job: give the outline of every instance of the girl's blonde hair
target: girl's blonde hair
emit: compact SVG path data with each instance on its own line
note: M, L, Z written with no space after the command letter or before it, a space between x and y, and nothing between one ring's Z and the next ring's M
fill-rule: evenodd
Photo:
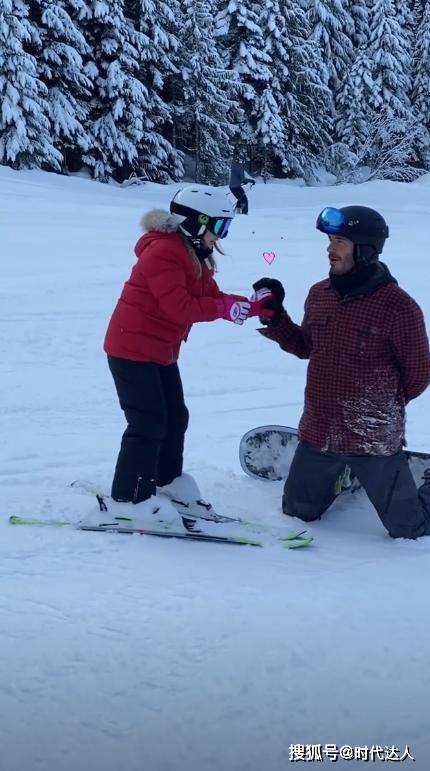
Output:
M195 265L198 277L200 277L202 272L201 263L194 249L192 244L182 231L178 228L177 232L180 236L187 250ZM207 263L208 261L213 272L217 272L217 266L216 261L212 254L206 258ZM220 254L224 254L223 250L219 246L217 242L214 247L216 251Z

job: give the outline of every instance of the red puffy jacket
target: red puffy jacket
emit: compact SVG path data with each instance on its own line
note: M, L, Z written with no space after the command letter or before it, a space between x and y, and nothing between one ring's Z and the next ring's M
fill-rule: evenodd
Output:
M135 247L135 252L138 259L124 288L109 323L104 343L104 350L111 356L137 361L153 362L164 365L175 363L178 358L181 342L186 338L193 322L212 321L220 317L219 301L223 296L213 277L212 270L205 264L193 259L181 235L176 231L177 221L167 212L155 210L144 216L142 223L149 231L139 239Z

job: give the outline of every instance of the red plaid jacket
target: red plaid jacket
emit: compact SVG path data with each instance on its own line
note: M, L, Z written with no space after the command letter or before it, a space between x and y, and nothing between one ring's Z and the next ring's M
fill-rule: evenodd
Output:
M429 346L422 312L416 302L394 282L376 286L370 294L342 298L326 279L312 286L306 301L304 318L300 326L294 323L286 312L275 323L260 331L262 335L279 343L282 349L304 359L309 358L304 408L299 427L299 436L301 440L323 451L342 453L379 455L393 455L405 442L405 404L420 395L430 383L430 361ZM388 276L388 270L381 264Z

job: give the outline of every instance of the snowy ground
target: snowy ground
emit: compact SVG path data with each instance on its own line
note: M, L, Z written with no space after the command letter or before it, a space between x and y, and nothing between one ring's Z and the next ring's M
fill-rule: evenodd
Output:
M13 528L6 523L10 513L79 519L92 501L67 489L68 482L81 477L109 487L123 424L101 346L106 324L124 280L129 276L140 215L154 205L166 205L176 187L152 185L123 189L82 179L0 168L2 334L0 338L1 383L0 660L0 771L283 771L289 764L289 744L398 747L401 756L408 745L416 771L429 769L430 681L429 607L430 539L411 542L389 540L363 494L337 501L321 522L311 527L316 543L306 550L285 551L272 542L264 550L46 529ZM280 510L281 484L256 482L242 475L237 456L238 438L252 426L267 423L298 424L307 364L287 355L255 332L258 322L251 320L243 328L222 321L196 326L182 352L181 368L191 419L187 444L187 470L196 475L206 496L221 512L287 528L298 524L283 517ZM228 255L219 258L219 284L227 291L249 293L252 282L266 274L284 280L290 314L299 321L308 287L327 274L326 241L313 225L323 205L367 204L381 209L389 223L391 236L383 257L402 286L420 302L430 325L430 270L428 254L430 175L411 185L380 182L354 187L307 188L291 184L257 185L250 195L250 217L238 217L224 246ZM411 405L408 412L408 446L428 450L430 446L430 391ZM276 260L269 267L262 258L264 251L275 251ZM339 770L359 766L359 762L338 760Z

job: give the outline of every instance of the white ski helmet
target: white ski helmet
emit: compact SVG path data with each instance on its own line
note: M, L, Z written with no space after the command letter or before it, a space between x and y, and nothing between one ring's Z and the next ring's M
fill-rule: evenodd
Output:
M195 238L201 237L207 229L219 238L223 238L227 235L230 224L234 216L235 210L233 205L227 197L228 193L224 189L200 184L194 184L179 190L175 195L170 204L170 212L176 214L180 220L179 227L186 235Z

